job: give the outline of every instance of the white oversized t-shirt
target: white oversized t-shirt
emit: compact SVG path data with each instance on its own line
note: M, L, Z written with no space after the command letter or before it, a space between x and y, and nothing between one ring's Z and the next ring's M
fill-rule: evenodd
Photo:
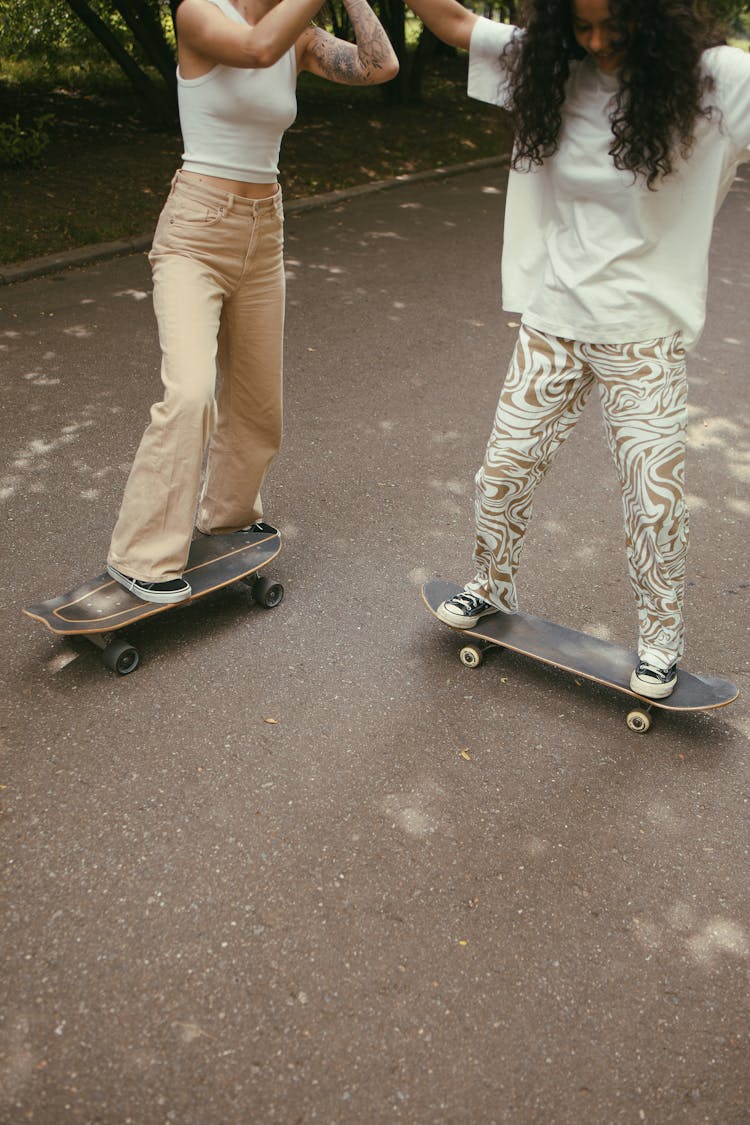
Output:
M615 168L612 157L611 100L618 87L618 76L602 74L590 58L572 62L563 109L558 151L530 172L510 170L502 263L503 309L522 314L523 323L559 337L595 343L623 343L666 336L681 330L686 347L692 347L702 332L705 316L709 247L715 215L731 184L739 162L750 157L750 55L736 48L718 47L704 52L703 67L716 80L707 102L718 110L710 119L700 118L696 126L696 142L688 161L678 159L675 171L649 191L643 178ZM470 47L468 95L498 106L506 105L506 75L500 54L517 29L481 17L474 26Z

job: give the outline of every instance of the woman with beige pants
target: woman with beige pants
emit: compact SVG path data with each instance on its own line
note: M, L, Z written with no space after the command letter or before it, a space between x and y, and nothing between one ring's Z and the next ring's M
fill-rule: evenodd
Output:
M195 525L205 535L263 526L260 488L280 444L282 429L282 342L284 318L283 207L277 176L281 137L296 117L295 77L302 69L342 84L376 84L395 76L399 66L384 31L365 0L344 0L357 43L346 43L309 24L321 0L175 0L173 10L178 38L178 93L184 146L183 161L159 220L150 256L162 362L163 400L152 407L150 420L133 464L110 546L107 569L111 576L146 602L173 603L189 597L192 591L183 574ZM202 463L208 446L205 480L201 491Z

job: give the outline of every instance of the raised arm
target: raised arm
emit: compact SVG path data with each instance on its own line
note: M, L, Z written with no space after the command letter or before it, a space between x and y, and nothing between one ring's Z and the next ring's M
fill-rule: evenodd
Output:
M468 49L474 25L478 17L456 0L407 0L409 6L428 28L440 39L448 44L459 48Z
M264 68L272 65L280 59L299 38L321 6L322 0L282 0L268 11L253 25L241 24L230 19L214 4L206 0L182 0L177 10L176 20L180 69L185 78L196 77L217 63L240 68Z
M308 28L300 38L298 45L298 70L305 70L335 82L351 85L371 85L385 82L395 77L399 69L398 60L382 26L366 0L343 0L355 34L355 44L346 42L317 27Z

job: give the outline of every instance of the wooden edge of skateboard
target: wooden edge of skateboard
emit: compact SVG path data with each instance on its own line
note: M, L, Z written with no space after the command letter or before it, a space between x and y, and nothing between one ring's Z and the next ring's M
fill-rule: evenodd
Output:
M458 636L483 641L496 647L505 649L538 662L599 684L618 692L643 704L674 712L697 712L718 709L733 703L739 696L739 688L729 681L720 681L735 691L730 699L696 706L690 706L670 704L669 697L662 700L652 699L634 692L627 687L596 677L577 668L572 668L560 661L555 661L526 651L508 642L502 641L480 632L475 628L467 631L443 622L426 599L423 586L420 591L423 602L432 616L449 630ZM695 674L685 671L686 675L695 676Z
M49 631L55 635L72 635L68 631L55 629L48 619L38 614L32 612L30 608L22 608L21 612L26 616L33 620L38 622L45 626ZM97 632L100 630L76 630L76 634L84 635L90 632ZM106 627L102 632L108 631Z
M134 604L132 608L120 611L116 616L121 617L128 614L127 620L113 624L112 616L100 619L97 627L72 629L64 627L56 628L47 616L32 612L33 607L22 608L22 613L30 618L39 622L55 635L62 636L83 636L111 632L174 608L185 607L218 590L239 581L266 566L276 558L281 550L281 536L277 534L261 540L252 546L261 546L274 538L278 540L275 551L260 562L180 602L164 604L144 602L133 596ZM192 574L206 566L211 565L247 549L246 545L235 550L214 557L186 570L186 574ZM57 608L68 608L89 595L83 594L77 599ZM136 616L130 616L140 603L144 607L144 611ZM115 584L115 579L111 579L111 584ZM56 615L57 609L51 615Z
M735 693L728 699L696 705L683 705L670 703L669 698L655 699L642 695L623 685L593 675L560 661L556 661L528 652L521 648L478 632L455 629L456 633L466 637L482 640L496 647L505 649L538 662L601 685L618 692L643 704L674 712L698 712L718 709L729 705L738 698L739 690L736 685L730 684ZM695 676L694 673L684 672L685 675Z

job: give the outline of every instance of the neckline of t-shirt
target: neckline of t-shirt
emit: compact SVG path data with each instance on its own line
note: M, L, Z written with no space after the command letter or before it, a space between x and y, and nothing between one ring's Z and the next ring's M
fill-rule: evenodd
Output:
M609 73L601 71L590 56L587 56L579 62L580 64L588 73L592 82L604 91L611 93L617 91L620 86L620 75L619 71Z

